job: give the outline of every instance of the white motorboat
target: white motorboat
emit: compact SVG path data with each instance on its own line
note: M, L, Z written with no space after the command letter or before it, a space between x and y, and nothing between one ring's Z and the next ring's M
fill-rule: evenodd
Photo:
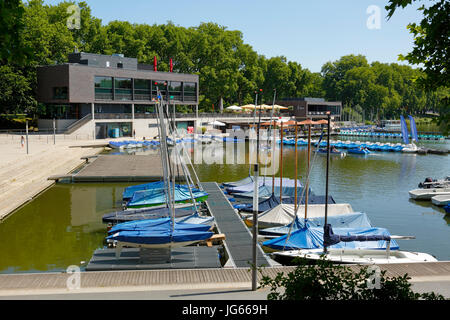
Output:
M280 251L272 253L272 254L275 259L287 261L297 258L305 258L314 262L318 261L323 257L327 260L339 264L384 264L407 263L432 262L438 261L437 259L427 253L402 251L355 249L328 249L327 254L323 255L323 249L308 249L310 250L300 249L302 250Z
M450 194L445 194L447 195L437 195L431 198L432 203L438 206L444 206L448 204L450 204Z
M432 197L440 195L450 195L450 188L431 188L427 189L416 189L409 191L410 198L418 200L430 200Z
M407 144L402 150L403 153L415 153L420 149L413 143L409 144Z
M419 183L418 187L421 188L441 188L450 187L450 176L448 176L443 179L436 180L429 177L424 180L424 182L420 183Z

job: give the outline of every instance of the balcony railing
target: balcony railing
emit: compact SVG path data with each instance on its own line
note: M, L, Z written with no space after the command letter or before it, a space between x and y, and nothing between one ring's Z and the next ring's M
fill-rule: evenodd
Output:
M95 119L132 119L132 114L130 113L95 113L94 116Z
M113 98L113 97L112 93L97 93L96 91L95 95L95 99L98 100L112 100Z

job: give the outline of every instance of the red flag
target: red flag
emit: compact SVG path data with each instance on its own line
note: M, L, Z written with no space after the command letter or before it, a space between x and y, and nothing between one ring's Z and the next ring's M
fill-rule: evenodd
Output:
M170 72L173 72L173 67L172 58L170 58Z
M155 55L154 58L154 62L153 63L154 71L157 71L157 59Z

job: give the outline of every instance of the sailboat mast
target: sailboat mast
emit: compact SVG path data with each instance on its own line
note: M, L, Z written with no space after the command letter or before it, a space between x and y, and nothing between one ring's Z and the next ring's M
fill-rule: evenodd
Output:
M171 214L172 226L172 232L174 227L174 208L170 185L169 175L168 168L169 161L167 145L167 138L166 129L164 121L163 108L163 104L160 93L159 88L157 93L159 100L158 106L159 120L161 128L160 142L161 148L161 159L162 163L164 180L166 188L166 192L169 204L168 206Z
M330 120L331 118L329 110L327 113L327 121L328 119L327 128L328 132L327 133L327 152L326 173L326 180L325 201L325 210L324 235L325 233L325 229L327 225L328 205L328 195L329 175L329 171L330 151ZM323 252L327 254L327 248L324 240L324 248Z
M311 124L309 124L308 127L308 138L307 157L307 167L308 177L307 179L305 189L306 187L305 204L305 219L307 219L308 200L309 192L309 179L310 167L310 163L311 143Z
M257 247L258 225L258 207L259 201L258 196L259 182L258 184L259 164L259 133L261 113L261 109L260 109L258 122L257 129L257 143L256 158L256 162L254 166L254 184L253 207L253 219L252 234L252 261L253 265L252 272L252 291L257 291L257 271L256 267L257 261ZM257 98L258 100L258 93L256 93L255 108L256 113ZM259 90L262 91L262 89Z
M271 134L273 129L273 139L272 143L273 147L272 156L273 161L272 162L272 169L273 167L274 159L276 142L275 139L275 132L274 127L272 130L272 125L274 125L273 120L274 106L276 95L276 89L275 87L274 92L273 101L270 119L270 132ZM274 184L275 178L275 173L273 169L272 172L272 196L274 193L274 188L275 182Z
M281 134L280 151L280 205L282 202L282 188L283 170L283 123L281 120Z
M297 208L297 178L298 174L297 161L298 157L297 159L297 135L298 131L297 126L297 121L295 121L295 191L294 208L295 212Z

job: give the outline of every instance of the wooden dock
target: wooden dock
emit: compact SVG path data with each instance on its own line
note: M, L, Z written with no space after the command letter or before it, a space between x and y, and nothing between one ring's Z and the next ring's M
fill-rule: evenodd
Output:
M111 271L124 270L175 269L213 268L221 268L217 247L199 246L189 246L187 247L172 249L171 254L171 258L168 262L166 252L159 252L162 250L155 250L139 248L123 248L120 257L116 260L115 253L115 249L97 249L86 268L86 271Z
M73 174L54 175L47 178L56 181L63 180L68 180L71 182L145 182L158 181L162 179L162 168L160 155L156 154L148 155L99 155L95 157L82 157L87 162L92 161L78 172ZM181 166L179 165L175 175L176 181L183 181L184 177Z
M208 199L206 203L210 213L215 219L216 225L219 232L224 234L226 239L224 243L229 256L229 260L234 267L242 268L249 267L252 262L252 236L249 230L241 218L236 212L217 184L216 182L202 182L203 190L209 194ZM257 266L271 266L274 262L270 259L268 259L258 244L257 249Z

